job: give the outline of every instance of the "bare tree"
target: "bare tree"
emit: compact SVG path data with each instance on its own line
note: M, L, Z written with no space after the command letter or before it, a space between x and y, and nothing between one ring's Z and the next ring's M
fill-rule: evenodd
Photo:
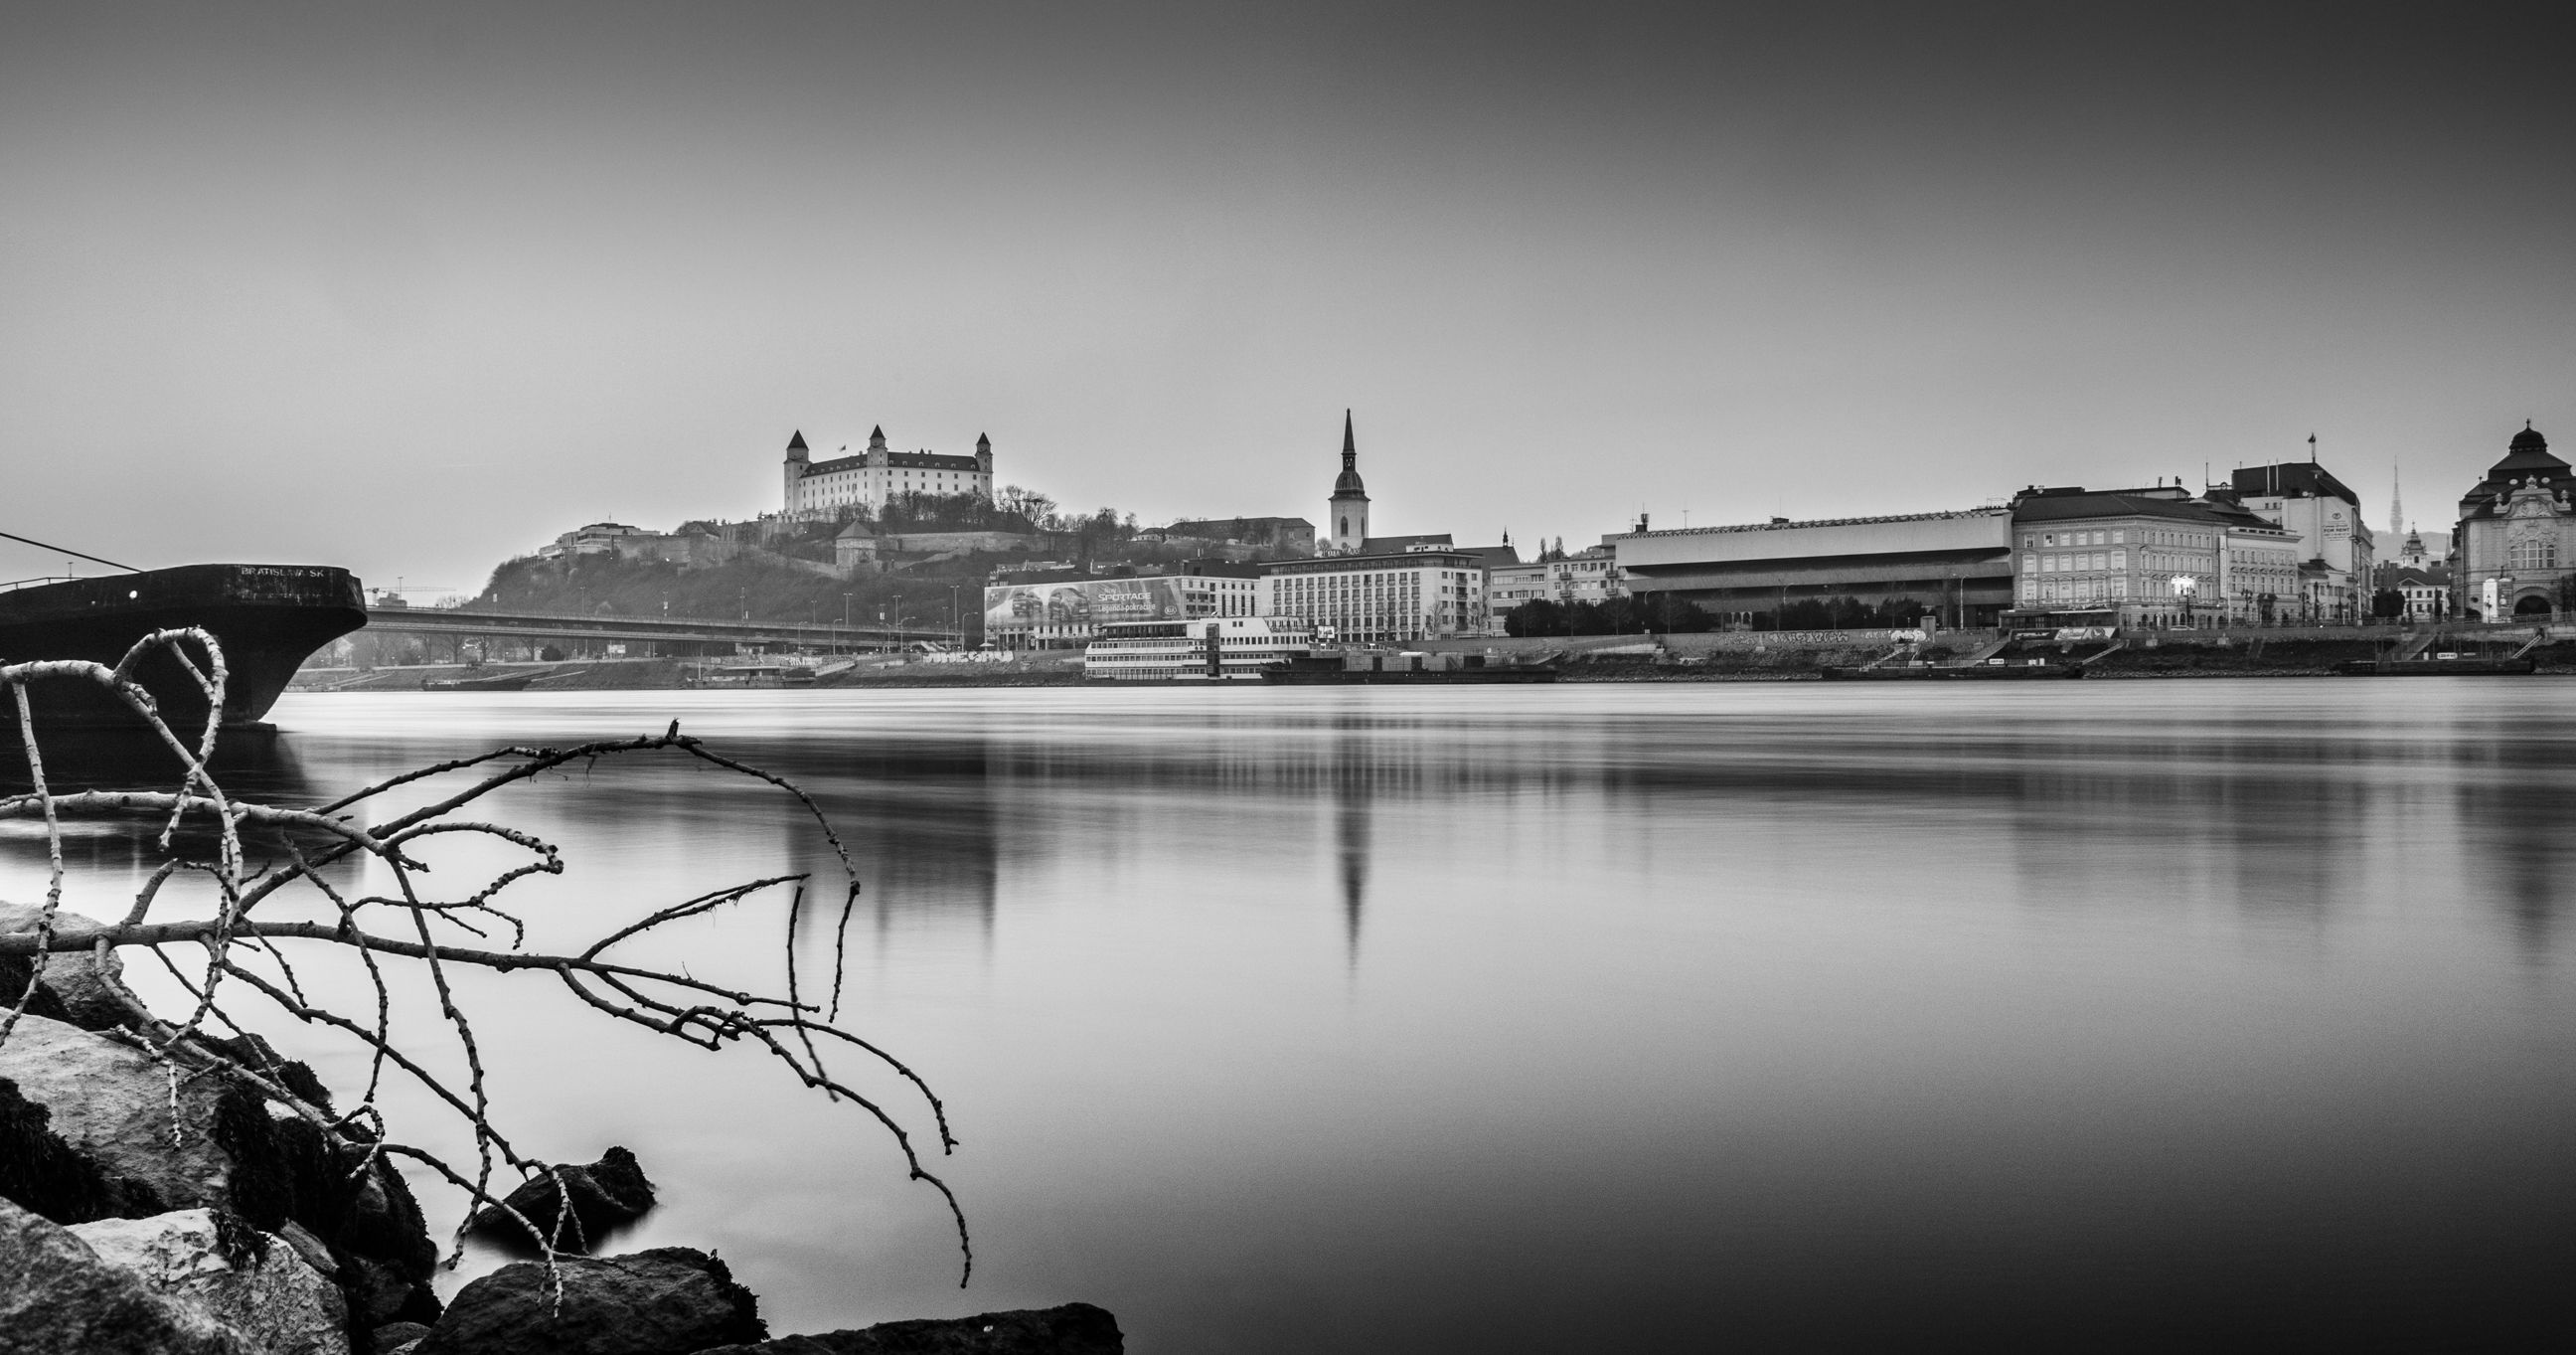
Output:
M176 1075L229 1074L307 1121L367 1170L382 1156L417 1161L468 1195L450 1265L479 1204L524 1227L551 1265L558 1249L581 1240L563 1175L509 1136L488 1097L476 1023L458 1000L449 976L463 969L545 974L597 1013L706 1050L743 1045L768 1053L803 1084L872 1118L893 1138L912 1177L938 1190L953 1219L961 1251L961 1287L972 1274L971 1238L954 1192L924 1165L910 1134L887 1109L850 1086L825 1057L832 1050L878 1065L907 1082L926 1101L944 1155L956 1147L941 1101L910 1067L871 1040L838 1025L847 932L859 885L847 850L813 799L786 779L715 752L671 723L662 733L558 748L509 747L404 772L312 809L281 808L228 796L209 769L219 730L212 719L193 745L176 734L133 673L153 653L173 654L219 712L227 676L219 643L200 629L156 631L111 667L78 660L0 665L0 682L13 706L33 789L0 801L0 818L43 820L51 872L37 928L0 936L0 956L27 956L32 973L15 1006L0 1018L0 1044L17 1027L52 956L88 951L101 962L118 949L147 952L184 988L194 1006L183 1021L158 1017L118 987L133 1033ZM501 906L504 892L520 879L564 870L556 847L518 829L461 815L498 790L565 768L654 753L682 756L776 788L813 819L839 859L842 891L827 998L809 994L795 952L808 875L758 878L652 910L572 953L526 951L524 921ZM43 680L98 684L117 697L179 762L179 784L172 791L52 791L27 690ZM611 952L657 929L765 895L785 898L782 993L758 994L619 959ZM171 853L182 825L212 827L212 859L168 856L112 924L66 920L62 823L76 819L125 819L158 824L161 851ZM334 1116L292 1091L261 1040L248 1039L251 1008L269 1008L357 1043L369 1052L368 1087L354 1108ZM389 1071L418 1083L470 1129L476 1154L469 1171L390 1135L377 1104ZM477 837L518 847L524 859L458 897L427 893L418 849L442 834ZM393 977L406 969L427 982L465 1070L462 1079L432 1070L429 1055L392 1037ZM298 964L335 963L362 968L375 999L373 1013L341 1012L309 999ZM366 828L348 813L396 788L442 774L481 772L470 786ZM526 1180L552 1179L562 1206L545 1229L505 1203L493 1177L504 1167ZM156 921L153 909L166 883L183 874L212 881L212 916ZM391 892L352 897L325 876L332 865L370 857L390 876ZM261 905L297 889L326 903L336 923L279 920ZM244 850L244 828L272 829L283 858L253 865ZM181 642L202 646L202 665Z

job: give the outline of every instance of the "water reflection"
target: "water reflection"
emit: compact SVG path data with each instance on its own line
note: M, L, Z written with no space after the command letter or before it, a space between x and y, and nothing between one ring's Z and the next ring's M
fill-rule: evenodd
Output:
M61 795L94 790L176 793L182 787L182 764L166 746L142 730L80 729L44 732L39 747L50 789ZM170 858L207 862L217 855L214 820L204 815L183 816L166 850L159 841L160 820L139 831L134 821L73 820L64 824L65 867L97 881L138 881ZM326 800L291 740L265 731L248 731L220 738L208 768L227 795L292 808L308 807ZM286 860L289 845L313 853L334 841L327 833L249 825L240 833L246 853L253 862ZM38 820L0 823L0 862L18 871L47 869L48 847ZM22 746L13 729L0 744L0 795L23 795L34 787Z
M2563 919L2576 728L2553 683L2327 683L2077 683L1999 695L1780 687L1423 692L706 693L547 698L291 697L278 713L310 797L488 742L562 742L658 729L673 714L728 751L796 779L839 825L865 881L852 947L854 1016L942 1086L968 1148L954 1165L984 1258L974 1292L953 1294L943 1217L911 1196L841 1113L760 1075L590 1032L496 1050L495 1086L533 1107L546 1153L584 1160L612 1141L641 1152L670 1201L632 1241L721 1247L781 1331L1086 1297L1117 1309L1138 1350L1837 1348L1965 1344L2474 1347L2538 1313L2576 1253L2576 1174L2562 1148L2576 1121L2576 984ZM791 801L675 758L584 771L511 793L502 816L565 844L573 872L538 896L564 929L756 874L838 867ZM750 909L690 941L708 968L774 947L776 912ZM529 1000L528 1029L589 1032L573 1014ZM0 886L18 891L29 860L12 848Z
M1335 845L1346 939L1347 962L1354 970L1357 966L1369 868L1371 797L1369 776L1348 770L1333 783ZM1343 744L1344 768L1366 764L1358 749L1349 744Z

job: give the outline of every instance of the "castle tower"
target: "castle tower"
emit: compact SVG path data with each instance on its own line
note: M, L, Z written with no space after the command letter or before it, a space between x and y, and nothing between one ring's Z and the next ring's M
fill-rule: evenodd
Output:
M809 447L797 429L786 449L783 470L783 492L782 511L791 514L799 511L799 490L800 484L809 467Z
M1345 431L1342 452L1342 467L1329 503L1330 554L1353 554L1360 550L1368 535L1369 500L1361 477L1356 469L1356 448L1350 411L1346 410Z
M868 466L882 468L888 464L889 451L881 425L873 427L866 454Z

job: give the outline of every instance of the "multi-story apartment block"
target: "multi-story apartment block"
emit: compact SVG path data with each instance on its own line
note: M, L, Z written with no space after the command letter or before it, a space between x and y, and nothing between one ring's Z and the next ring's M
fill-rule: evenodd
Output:
M1322 557L1264 565L1260 585L1259 615L1294 617L1334 628L1335 638L1345 643L1395 643L1484 633L1487 616L1484 560L1469 550L1419 549L1400 553Z

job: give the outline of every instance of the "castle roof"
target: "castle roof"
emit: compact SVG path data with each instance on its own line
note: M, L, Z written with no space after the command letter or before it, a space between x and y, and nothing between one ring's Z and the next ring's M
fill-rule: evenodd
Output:
M797 430L793 435L787 448L790 452L807 450L807 442L802 438L801 430Z
M977 458L967 455L951 455L926 452L889 453L885 462L892 467L962 471L972 473L981 470Z
M892 468L950 471L973 474L982 472L980 464L974 456L940 454L925 452L886 453L885 464ZM812 463L804 474L823 475L865 469L871 464L869 455L861 454Z

